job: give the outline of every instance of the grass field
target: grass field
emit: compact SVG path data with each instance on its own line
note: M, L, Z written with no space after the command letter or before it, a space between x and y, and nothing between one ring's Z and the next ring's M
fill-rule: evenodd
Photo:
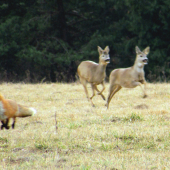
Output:
M53 84L16 84L4 83L0 85L0 91L6 98L13 99L21 104L33 107L38 111L34 117L20 118L17 119L15 130L0 130L0 169L16 170L39 169L60 169L69 170L73 169L82 170L89 170L93 169L100 170L119 170L123 169L132 170L166 170L170 169L170 86L168 83L158 84L148 84L147 88L148 98L143 99L140 87L133 89L122 89L112 99L109 110L106 110L105 101L99 96L95 96L93 100L96 107L91 107L91 103L87 101L82 85L78 83L66 84L59 83ZM106 89L103 94L107 97L109 84L106 84ZM88 88L91 94L90 86Z

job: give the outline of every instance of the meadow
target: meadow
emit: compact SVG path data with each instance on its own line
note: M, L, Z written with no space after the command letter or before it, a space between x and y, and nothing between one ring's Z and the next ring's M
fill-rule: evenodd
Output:
M21 118L17 118L15 129L5 130L0 130L0 169L9 170L49 169L78 170L137 170L166 170L170 169L170 85L167 83L147 83L147 89L148 97L144 99L140 86L133 89L122 89L114 96L110 103L110 107L106 111L105 102L100 96L95 96L93 100L95 107L90 106L92 105L87 100L82 85L77 82L68 84L62 83L55 83L29 84L19 83L15 84L11 83L2 83L0 86L0 91L5 97L16 101L27 106L33 107L37 110L37 114L33 117ZM109 84L106 84L106 89L103 94L107 97ZM90 84L88 88L90 95L91 93Z

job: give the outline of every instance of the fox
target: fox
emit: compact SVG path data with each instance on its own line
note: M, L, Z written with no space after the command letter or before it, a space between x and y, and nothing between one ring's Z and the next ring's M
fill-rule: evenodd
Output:
M146 84L144 68L145 65L148 64L148 60L147 55L149 54L150 48L149 46L147 47L142 51L140 50L138 46L135 47L136 54L136 58L133 66L131 67L125 68L121 68L113 70L110 74L109 78L109 82L110 86L109 87L109 91L106 104L107 109L109 108L109 104L112 98L122 87L129 88L134 88L138 86L140 86L144 94L143 98L147 97L146 88ZM143 83L144 87L143 89L142 85Z
M86 95L87 98L91 103L93 107L95 106L92 100L92 99L95 95L95 90L99 93L97 93L99 96L100 94L104 101L105 100L105 96L102 94L105 89L105 85L104 82L106 75L106 66L110 63L110 59L109 52L110 51L109 46L106 46L104 50L99 46L98 45L99 59L99 63L96 63L92 61L82 61L79 65L77 69L77 71L80 81L84 88ZM91 85L92 91L92 95L93 96L89 97L87 89L87 83L90 83ZM98 90L97 85L98 85L101 84L102 86L103 87L101 91Z
M36 114L36 110L35 109L30 107L30 108L16 103L14 100L9 99L5 99L3 95L1 93L0 96L0 120L2 124L1 127L1 131L3 128L8 129L11 127L9 126L8 125L10 118L13 118L12 129L14 129L16 121L16 117L26 117L31 116L35 114Z

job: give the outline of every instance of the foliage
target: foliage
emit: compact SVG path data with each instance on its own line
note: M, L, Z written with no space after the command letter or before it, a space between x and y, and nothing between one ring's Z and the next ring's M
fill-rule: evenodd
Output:
M149 65L145 67L147 79L151 81L164 81L169 80L170 73L169 68L170 56L169 35L170 37L169 24L170 14L168 13L170 5L168 0L163 1L159 0L147 1L140 0L136 1L132 0L105 0L91 1L73 0L70 2L63 0L52 1L37 0L33 1L19 0L12 0L6 1L2 0L0 3L0 38L0 59L1 73L6 72L7 81L23 81L26 77L26 72L30 70L30 82L40 81L43 77L46 81L74 81L77 67L80 61L88 59L98 62L98 58L97 45L103 48L108 44L110 48L111 62L107 68L107 76L112 69L120 67L127 67L133 64L135 56L135 46L137 45L142 49L148 46L152 47L149 56ZM1 74L1 79L5 78Z

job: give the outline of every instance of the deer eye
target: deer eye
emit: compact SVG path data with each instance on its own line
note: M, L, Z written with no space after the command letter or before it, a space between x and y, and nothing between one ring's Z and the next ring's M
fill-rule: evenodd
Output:
M141 54L140 57L143 57Z

